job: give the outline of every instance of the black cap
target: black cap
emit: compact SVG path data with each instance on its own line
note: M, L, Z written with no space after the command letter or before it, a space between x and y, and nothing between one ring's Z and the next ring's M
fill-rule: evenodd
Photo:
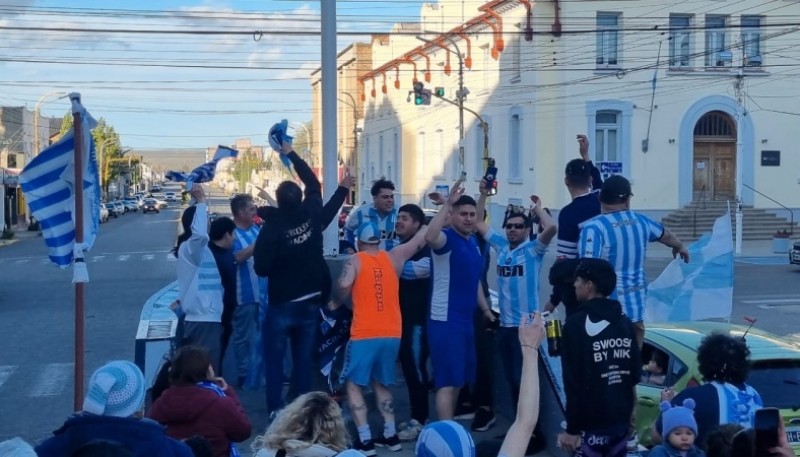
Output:
M626 178L620 175L614 175L604 181L602 187L600 197L601 202L608 204L615 204L624 202L629 197L633 195L630 183Z

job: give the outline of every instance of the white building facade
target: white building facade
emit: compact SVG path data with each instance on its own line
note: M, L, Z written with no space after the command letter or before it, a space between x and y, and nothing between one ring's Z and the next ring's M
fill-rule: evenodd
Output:
M360 168L362 193L379 176L395 178L402 201L427 205L424 196L438 185L451 184L463 169L468 175L468 193L477 193L477 182L484 173L483 136L475 117L465 112L464 159L459 161L459 109L435 97L429 106L417 106L407 101L415 79L430 89L443 86L446 98L455 99L458 86L459 58L442 48L458 46L464 58L464 84L469 91L464 106L479 113L489 125L489 155L496 160L499 173L498 205L525 204L532 193L542 196L547 205L558 209L570 199L563 183L564 166L577 155L576 133L589 135L593 160L633 181L635 207L657 213L674 210L699 199L735 200L737 176L741 176L743 204L767 209L779 207L769 197L791 208L800 208L800 156L793 151L793 134L800 126L800 110L794 100L799 93L800 28L790 20L800 14L799 2L730 2L714 0L657 4L643 1L541 2L517 0L497 0L489 2L465 2L463 20L448 24L458 15L438 4L424 5L418 25L399 24L394 31L415 30L432 45L416 38L412 32L373 38L373 70L361 78L365 100Z

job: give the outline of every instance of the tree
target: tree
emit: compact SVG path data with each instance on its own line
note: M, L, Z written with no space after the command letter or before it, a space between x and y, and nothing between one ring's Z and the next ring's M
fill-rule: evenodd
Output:
M313 143L313 139L312 132L313 134L312 120L303 124L304 127L296 128L297 135L294 139L293 144L295 150L302 158L305 151L312 151Z
M249 148L242 152L241 150L233 166L232 174L234 178L239 185L239 191L244 192L246 187L246 183L249 182L252 172L262 169L269 169L267 162L263 161L259 154L250 148Z
M59 134L59 138L68 132L73 126L73 114L69 109L62 119L62 121Z

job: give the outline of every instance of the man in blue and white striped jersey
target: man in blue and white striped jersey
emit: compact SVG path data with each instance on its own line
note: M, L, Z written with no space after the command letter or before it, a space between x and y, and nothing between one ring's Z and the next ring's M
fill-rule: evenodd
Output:
M529 240L532 226L530 218L523 212L512 213L507 216L504 226L505 234L501 235L492 229L483 221L487 192L485 181L481 181L476 224L477 231L491 246L496 252L496 263L497 283L500 312L500 326L496 333L497 349L504 367L504 373L512 393L512 404L516 405L519 394L522 371L522 355L518 336L520 321L532 313L539 311L539 276L544 255L557 230L554 221L544 209L538 196L531 196L534 214L539 217L542 231L533 241Z
M257 333L257 316L260 300L266 289L266 279L257 277L253 267L253 251L260 228L252 221L257 209L250 194L241 194L231 198L230 205L235 224L233 252L237 263L237 285L236 289L237 305L234 312L233 319L232 345L236 361L238 382L240 386L244 383L248 370Z
M647 282L644 268L648 243L657 241L671 248L675 257L679 256L688 264L689 254L687 249L681 241L661 224L631 210L630 201L632 194L630 182L621 175L609 177L603 184L600 195L602 214L587 221L581 229L578 247L579 256L583 258L601 258L610 262L614 267L617 277L617 286L611 297L621 302L624 312L634 324L638 344L641 348L644 336L644 325L643 320L647 289Z
M395 232L395 226L398 212L395 206L394 195L395 187L392 182L383 177L373 182L370 192L374 202L369 205L365 203L352 211L349 215L344 228L345 239L354 245L359 233L367 227L371 228L372 233L380 234L379 249L388 251L401 243Z

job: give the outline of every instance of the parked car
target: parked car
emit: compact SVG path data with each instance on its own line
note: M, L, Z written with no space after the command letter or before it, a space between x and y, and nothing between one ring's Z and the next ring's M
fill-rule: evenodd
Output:
M129 211L137 212L139 207L138 203L139 202L134 199L128 199L121 201L121 202L128 212Z
M142 207L143 215L150 212L154 212L159 213L160 211L157 200L150 198L144 200Z
M790 250L789 255L789 260L790 264L800 265L800 241L795 241L797 242L794 242L792 250Z
M108 203L103 204L110 216L116 218L121 214L119 211L117 206L110 202Z
M166 192L165 195L165 201L169 202L173 202L177 201L176 193L174 192Z
M746 341L751 353L752 367L747 381L761 396L765 407L775 407L781 410L781 415L785 422L787 437L796 453L800 452L800 407L800 344L783 339L776 335L755 328L748 330L745 326L714 322L684 322L680 323L647 325L642 353L642 363L646 364L656 349L667 356L666 377L661 384L640 383L637 387L637 430L641 444L648 446L652 443L650 429L658 416L661 391L668 385L678 392L686 388L704 383L697 367L697 349L703 337L713 332L721 332L740 337L746 334Z
M128 210L122 202L118 200L112 202L111 203L115 205L116 208L118 208L118 212L119 214L123 214L127 212Z
M105 204L100 204L99 207L99 217L100 223L108 222L107 221L108 219L110 214L108 209L106 208Z

